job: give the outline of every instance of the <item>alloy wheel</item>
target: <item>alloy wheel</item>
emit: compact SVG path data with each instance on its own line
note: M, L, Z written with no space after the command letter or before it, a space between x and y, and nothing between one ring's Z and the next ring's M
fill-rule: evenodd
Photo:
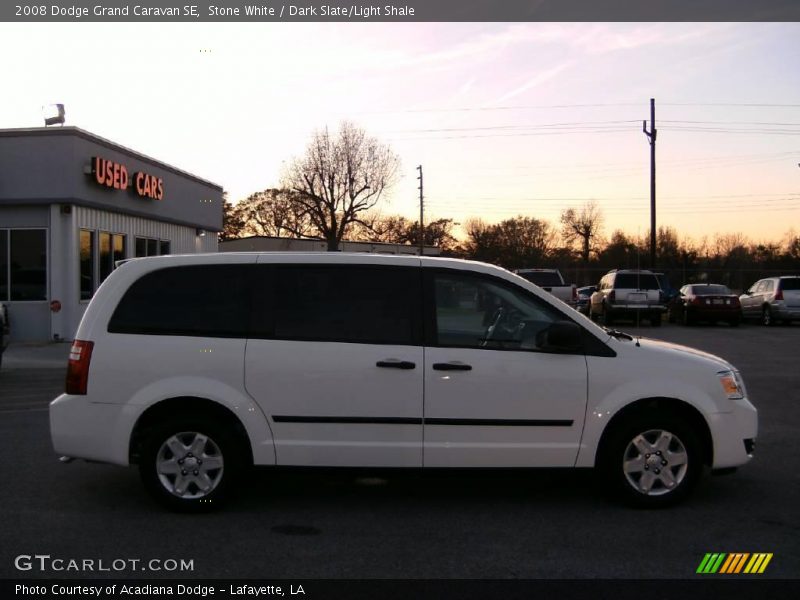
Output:
M160 483L168 492L180 498L190 500L202 498L210 494L220 483L223 477L224 465L223 455L218 445L209 437L199 432L180 432L169 437L160 447L156 456L156 469Z
M622 465L625 478L632 488L643 495L652 496L660 496L668 494L677 488L685 478L688 470L688 453L685 446L678 436L664 429L651 429L635 436L628 444L624 452Z

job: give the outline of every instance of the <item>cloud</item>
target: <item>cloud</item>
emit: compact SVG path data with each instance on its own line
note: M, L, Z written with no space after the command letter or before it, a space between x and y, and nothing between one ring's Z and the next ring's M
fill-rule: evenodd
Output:
M567 61L538 73L520 86L508 92L494 101L497 103L501 103L542 84L554 78L563 71L572 65L575 61Z

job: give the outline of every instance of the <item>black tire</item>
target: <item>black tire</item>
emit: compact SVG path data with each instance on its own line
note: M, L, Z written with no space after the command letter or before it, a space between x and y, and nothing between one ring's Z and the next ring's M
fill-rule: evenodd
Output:
M676 322L676 317L675 313L673 309L669 309L668 312L668 321L671 325L672 324Z
M740 325L741 321L741 319L737 318L733 319L732 318L729 322L729 325L732 327L737 327Z
M247 465L247 455L243 441L229 424L203 415L193 417L175 417L154 426L146 432L142 442L139 463L140 476L148 492L163 506L178 512L200 512L212 510L223 505L238 482ZM183 496L177 492L179 473L159 473L158 464L163 464L169 469L181 469L187 481ZM176 441L182 444L187 454L178 459L167 443L174 445ZM190 447L194 441L203 452L199 457ZM200 488L201 484L211 486L207 492ZM219 469L207 466L213 461L214 466L220 465ZM200 481L203 473L208 480ZM202 435L208 440L203 443ZM207 462L203 468L203 459Z
M656 313L652 313L650 317L650 322L652 327L660 327L662 323L661 313L657 312Z
M764 306L762 309L761 320L761 324L769 327L774 325L775 323L770 306Z
M694 320L692 316L690 314L688 310L684 310L682 317L682 323L686 326L690 326L694 324Z
M631 416L615 426L604 441L598 463L600 475L617 497L629 505L645 508L661 508L673 505L685 499L700 478L704 468L702 448L700 437L693 427L671 412L654 411L650 413L639 413ZM666 450L656 449L657 445L650 442L661 440L662 431L672 436L670 444L660 443ZM636 464L641 459L641 465L648 465L639 473L626 471L625 464ZM669 487L664 481L667 472L671 473L674 487ZM635 443L651 449L652 453L640 452ZM642 491L637 485L647 486L648 481L652 481L649 492ZM685 458L685 463L679 464L681 455ZM676 464L669 465L670 457ZM652 478L644 482L645 477Z
M613 325L614 319L610 312L608 311L606 307L604 307L602 315L602 321L603 325L609 326Z

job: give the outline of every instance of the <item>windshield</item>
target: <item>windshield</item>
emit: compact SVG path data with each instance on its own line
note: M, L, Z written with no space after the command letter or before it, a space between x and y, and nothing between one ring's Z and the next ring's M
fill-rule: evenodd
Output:
M563 285L560 275L558 273L533 271L534 272L522 272L518 274L525 279L541 287L557 287Z
M655 275L651 273L642 274L640 273L618 273L613 287L620 289L628 289L659 290L660 288L658 281Z
M723 285L705 285L701 286L692 286L692 293L699 296L710 295L730 295L731 293L730 289Z

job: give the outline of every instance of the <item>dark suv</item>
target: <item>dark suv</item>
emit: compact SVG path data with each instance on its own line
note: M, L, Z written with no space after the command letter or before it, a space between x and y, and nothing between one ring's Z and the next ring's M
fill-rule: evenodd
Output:
M611 325L616 318L627 318L635 320L646 319L654 326L660 326L662 314L666 312L666 306L656 273L646 270L612 270L602 277L595 293L590 298L590 318L595 319L600 318L604 324Z

